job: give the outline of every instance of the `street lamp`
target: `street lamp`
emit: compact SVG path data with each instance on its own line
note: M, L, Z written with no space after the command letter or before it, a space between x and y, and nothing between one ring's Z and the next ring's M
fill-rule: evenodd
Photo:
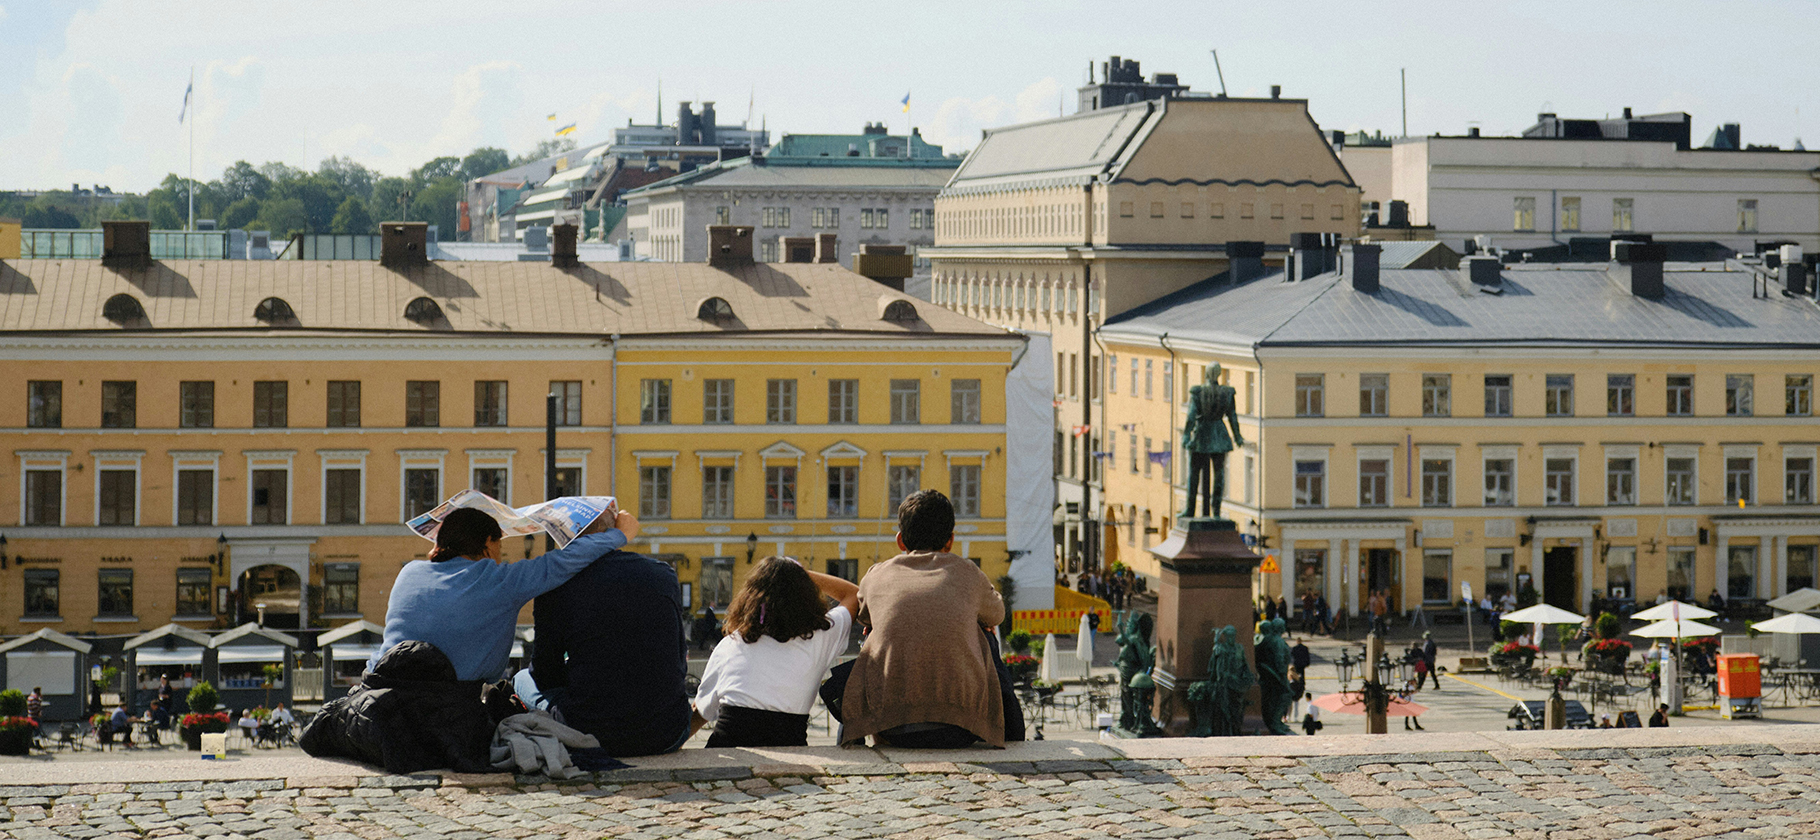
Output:
M0 534L0 569L7 569L8 559L6 552L6 539L4 534Z
M1342 684L1342 694L1347 690L1356 661L1350 655L1348 651L1343 650L1341 656L1335 661L1339 679Z
M217 575L226 575L225 563L227 554L228 541L223 532L218 538L217 543L217 552L213 558L216 569Z
M755 532L750 532L745 541L746 545L746 561L749 566L753 562L759 539Z

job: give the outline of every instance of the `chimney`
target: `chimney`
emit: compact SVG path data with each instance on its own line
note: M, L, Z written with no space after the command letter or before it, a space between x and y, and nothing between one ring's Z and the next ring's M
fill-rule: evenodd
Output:
M1326 270L1325 235L1318 233L1293 233L1290 238L1291 259L1287 280L1296 281L1308 279L1318 275Z
M1780 249L1782 266L1779 270L1788 295L1805 295L1808 287L1807 266L1805 262L1803 249L1798 245L1783 245Z
M1666 255L1666 245L1630 240L1618 240L1614 239L1612 246L1614 263L1608 268L1608 275L1628 288L1634 296L1655 300L1664 298L1663 265Z
M1381 246L1376 244L1356 243L1349 247L1350 252L1346 265L1352 288L1361 293L1374 294L1380 289L1380 262Z
M427 223L417 222L385 222L380 225L382 241L380 262L382 266L395 269L426 265L428 261L426 248L428 227Z
M1280 99L1281 93L1281 85L1271 85L1270 91L1271 99Z
M1481 129L1477 126L1472 126L1468 128L1468 137L1473 138L1479 138L1481 135Z
M687 101L683 101L678 104L677 145L693 145L700 126L690 107L691 103Z
M1502 285L1501 260L1491 256L1473 256L1464 260L1470 282L1483 291L1501 291Z
M1632 108L1628 106L1623 108L1623 114L1622 119L1629 120L1633 118Z
M709 237L709 249L708 262L709 266L726 267L749 265L753 263L753 239L754 227L745 225L710 225L708 229Z
M783 262L788 263L810 263L814 262L816 247L816 237L780 237Z
M701 143L705 145L717 145L716 122L716 116L713 102L704 101L702 105L698 123L698 127Z
M142 268L151 264L150 221L103 221L103 265L122 268Z
M579 264L577 245L578 228L573 224L559 224L551 227L552 239L551 262L554 267L561 269L576 268Z
M900 245L862 244L854 262L854 272L872 279L897 291L903 291L905 279L914 274L913 259L906 251L906 246Z
M1387 227L1404 228L1410 227L1410 221L1408 203L1403 200L1393 200L1389 202L1388 220Z
M1229 268L1229 282L1234 285L1249 281L1263 274L1262 258L1265 252L1265 243L1258 241L1233 241L1226 243L1225 247Z
M815 249L813 261L817 263L839 263L838 242L838 236L834 233L822 233L817 235L815 242Z

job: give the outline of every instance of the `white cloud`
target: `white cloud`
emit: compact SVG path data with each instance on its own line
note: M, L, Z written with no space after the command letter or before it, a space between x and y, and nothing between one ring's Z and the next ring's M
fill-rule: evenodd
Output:
M980 130L1056 117L1061 85L1053 76L1029 84L1017 93L1010 104L993 94L979 98L953 97L941 102L933 119L924 124L923 133L930 142L943 145L946 152L958 152L971 149L979 142Z

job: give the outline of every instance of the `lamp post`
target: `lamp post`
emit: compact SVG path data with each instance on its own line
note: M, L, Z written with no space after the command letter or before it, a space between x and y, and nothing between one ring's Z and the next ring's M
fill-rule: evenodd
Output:
M746 561L748 565L753 563L758 543L758 537L755 532L750 532L745 541L746 545Z
M0 534L0 569L6 569L8 566L8 557L6 551L6 539L4 534Z
M263 627L265 618L265 612L267 608L267 604L263 602L259 602L255 604L258 615L258 626Z

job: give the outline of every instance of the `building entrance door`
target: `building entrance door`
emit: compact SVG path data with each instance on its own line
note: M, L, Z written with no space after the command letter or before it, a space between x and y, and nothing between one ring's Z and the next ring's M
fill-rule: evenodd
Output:
M1359 580L1361 587L1358 604L1368 614L1372 593L1386 589L1391 614L1399 611L1398 597L1400 590L1400 567L1397 550L1382 548L1363 549L1362 568Z
M1546 551L1544 555L1544 583L1543 602L1559 608L1577 612L1579 607L1576 598L1578 565L1577 561L1578 549L1574 547L1556 547Z
M284 630L300 629L302 582L298 574L287 567L273 564L253 567L242 574L238 589L240 597L237 606L237 625L258 620L263 612L264 626Z

